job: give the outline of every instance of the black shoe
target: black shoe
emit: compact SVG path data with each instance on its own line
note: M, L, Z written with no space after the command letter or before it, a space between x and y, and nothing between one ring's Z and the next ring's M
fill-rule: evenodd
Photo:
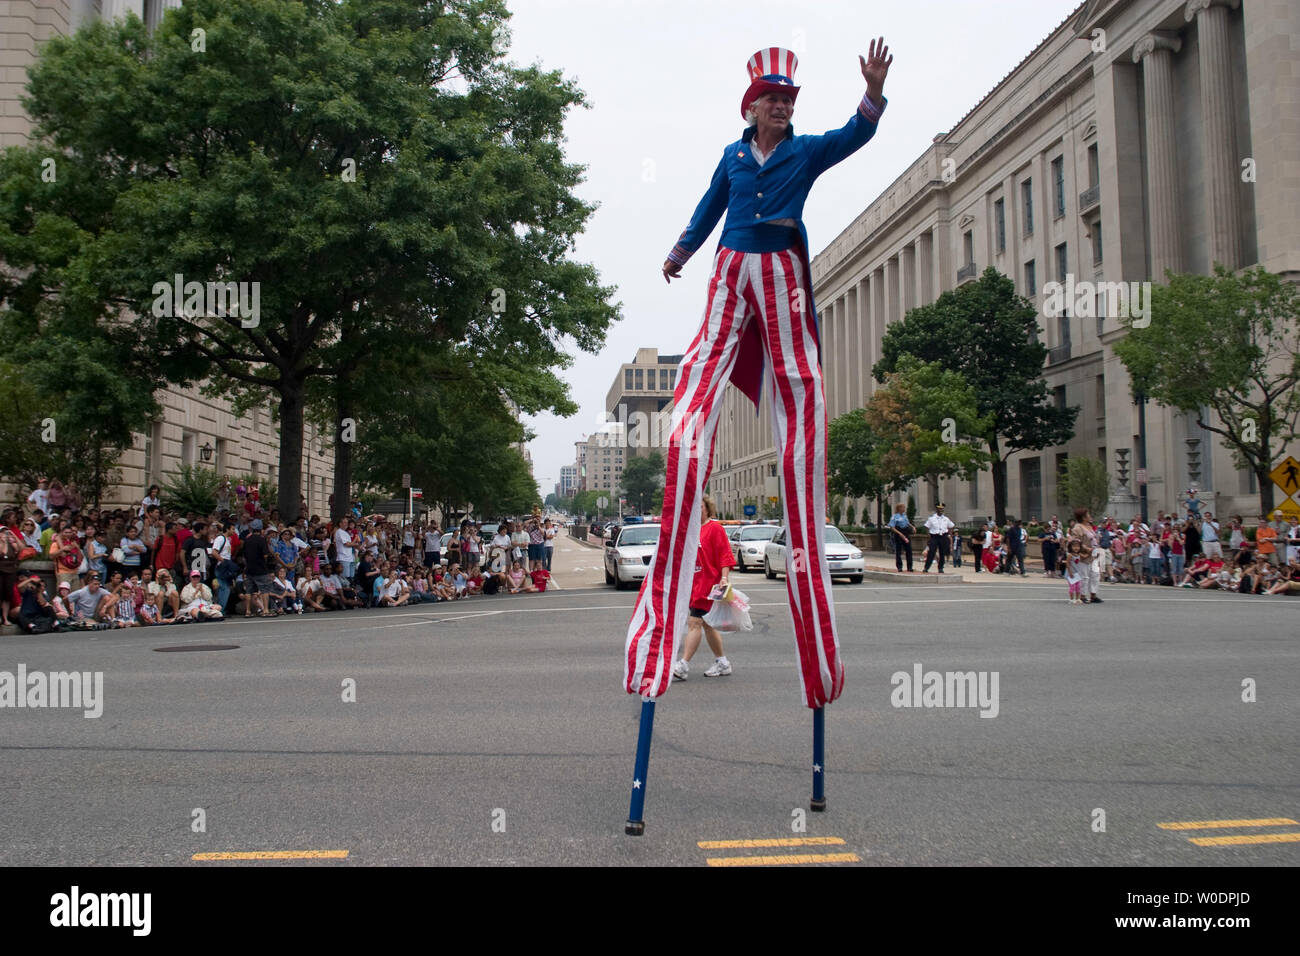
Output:
M1095 595L1091 595L1091 603L1104 603L1100 598Z

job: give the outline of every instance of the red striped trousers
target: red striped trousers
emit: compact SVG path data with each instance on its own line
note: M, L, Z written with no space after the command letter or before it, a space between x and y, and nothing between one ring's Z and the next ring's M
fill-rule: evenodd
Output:
M625 690L652 699L668 690L678 638L685 628L701 523L700 504L711 469L713 444L723 388L729 380L742 336L751 322L757 322L767 360L767 377L785 517L787 584L805 705L816 709L841 695L844 679L836 632L829 569L825 561L826 477L826 411L815 327L802 257L793 250L768 253L743 253L720 246L716 255L704 323L682 360L676 385L659 542L650 569L643 582L629 628L625 652Z

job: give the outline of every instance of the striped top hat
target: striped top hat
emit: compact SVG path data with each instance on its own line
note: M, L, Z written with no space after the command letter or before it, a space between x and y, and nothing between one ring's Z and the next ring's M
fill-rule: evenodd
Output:
M798 63L797 57L792 51L777 47L769 47L757 51L746 64L751 83L742 100L741 113L743 118L754 101L769 92L786 92L793 100L797 98L799 87L793 82Z

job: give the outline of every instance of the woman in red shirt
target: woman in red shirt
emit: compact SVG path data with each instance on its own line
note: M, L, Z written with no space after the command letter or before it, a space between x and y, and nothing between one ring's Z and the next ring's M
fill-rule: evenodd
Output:
M682 657L673 664L673 678L681 682L688 678L689 663L699 646L702 632L715 656L715 662L705 673L706 677L730 676L733 668L725 655L721 634L702 620L711 607L712 603L708 596L716 584L728 585L730 568L735 565L735 557L725 530L716 520L716 507L712 498L706 494L702 499L699 545L692 585L687 631L683 645Z

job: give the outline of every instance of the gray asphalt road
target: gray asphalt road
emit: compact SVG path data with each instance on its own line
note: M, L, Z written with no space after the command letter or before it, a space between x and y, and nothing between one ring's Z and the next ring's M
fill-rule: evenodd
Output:
M334 851L315 864L698 864L765 856L846 865L936 864L1297 865L1300 821L1300 654L1296 600L1108 586L1103 606L1070 608L1061 585L1034 579L947 586L835 585L848 689L827 711L828 813L809 815L812 713L801 705L783 584L752 575L741 584L754 600L755 631L728 639L734 676L706 681L703 648L690 681L674 686L658 705L643 838L624 836L640 701L621 692L621 652L633 594L592 587L406 609L64 636L10 637L0 643L0 671L103 671L105 707L97 720L69 710L0 709L0 864L224 864L192 861L200 853ZM971 707L894 707L891 674L921 670L998 672L997 717L983 718ZM238 643L235 650L158 654L160 645ZM701 841L784 840L783 846L700 846ZM1225 837L1269 840L1223 845L1192 842ZM1243 682L1254 682L1256 701L1243 702ZM355 702L344 701L346 681L355 681Z

